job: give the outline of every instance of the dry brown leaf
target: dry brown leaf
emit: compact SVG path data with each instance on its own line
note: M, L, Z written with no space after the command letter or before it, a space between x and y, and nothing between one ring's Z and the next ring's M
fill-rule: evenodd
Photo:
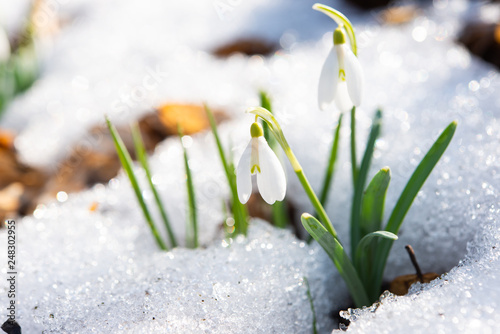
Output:
M7 130L1 129L0 130L0 147L8 150L13 151L14 149L14 139L15 137L14 133L11 132Z
M229 43L228 43L217 48L212 53L218 57L224 58L228 57L233 54L240 53L248 56L255 55L261 55L265 56L270 54L279 48L275 44L258 38L242 38Z
M181 104L166 104L158 108L158 113L160 120L166 131L170 135L174 135L178 134L177 127L178 123L186 136L205 130L209 128L209 124L204 107L199 105Z
M22 164L19 160L13 145L14 135L7 131L0 130L0 219L12 214L26 215L33 212L37 205L52 200L58 192L63 191L69 193L83 190L97 183L105 183L117 175L121 165L115 150L113 141L106 127L96 127L90 130L88 137L75 145L69 157L59 163L57 170L49 175L38 169ZM166 104L156 112L148 114L139 120L139 124L147 152L153 151L157 144L170 135L177 135L177 122L183 127L185 134L191 134L209 129L209 123L203 106L198 105ZM117 126L118 131L131 155L134 159L134 147L129 126ZM213 111L217 122L226 119L225 113L218 111ZM88 209L94 212L97 208L97 202Z
M389 289L390 292L396 295L406 295L413 284L420 281L416 274L411 274L409 275L405 275L396 277L391 283ZM434 273L427 273L423 275L423 283L428 283L435 279L441 275Z
M21 197L24 191L24 187L20 182L12 183L0 191L0 211L10 212L14 212L18 210L21 204Z
M405 5L403 6L395 6L384 10L380 13L380 17L383 22L387 24L392 24L394 25L406 23L410 21L416 17L419 13L418 7L411 5Z

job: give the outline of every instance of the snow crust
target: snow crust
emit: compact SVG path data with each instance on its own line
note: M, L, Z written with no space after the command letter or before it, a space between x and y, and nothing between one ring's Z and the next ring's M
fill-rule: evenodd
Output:
M179 249L166 253L158 251L145 225L127 181L123 175L83 193L70 195L68 201L42 206L19 223L19 281L18 320L25 333L133 333L156 332L255 333L311 333L312 316L302 277L309 278L321 334L331 332L335 322L331 314L350 305L345 285L320 247L306 245L287 232L274 229L262 221L253 221L248 238L234 240L230 246L221 238L222 200L229 194L211 135L198 134L189 149L199 206L201 250ZM313 2L265 1L242 2L226 1L234 9L221 16L212 2L118 1L58 1L57 13L73 22L64 28L44 57L42 79L11 104L0 125L20 131L16 146L26 162L52 168L89 129L102 121L106 113L117 123L126 122L164 102L207 102L210 106L223 108L235 118L219 128L226 147L232 146L236 160L248 141L251 116L243 116L243 110L258 103L256 91L264 87L274 98L274 109L291 146L314 187L319 190L337 113L319 111L315 101L320 68L331 46L332 21L309 9ZM376 150L371 176L381 167L391 166L392 178L386 205L387 217L411 173L441 130L452 120L458 120L458 130L450 146L420 192L393 247L385 275L387 280L413 272L403 246L411 243L424 270L448 274L426 286L416 286L407 297L386 296L376 309L350 311L350 333L467 332L496 333L499 329L499 244L500 125L497 119L500 109L499 72L469 55L467 51L453 42L463 18L475 11L475 5L464 1L438 1L411 23L398 27L379 26L372 14L361 14L339 2L332 2L356 22L361 61L366 77L365 99L357 115L360 154L376 107L384 110L383 133ZM155 179L179 237L184 238L185 200L180 142L171 138L158 147L151 159ZM327 210L345 246L349 248L348 227L350 191L348 144L348 116L342 131L342 149ZM234 56L225 61L212 57L208 51L227 41L251 34L278 41L284 49L267 58ZM288 164L288 197L303 212L313 210ZM145 77L156 79L154 88L145 86ZM0 231L0 240L6 240L4 231ZM96 202L97 212L88 210Z

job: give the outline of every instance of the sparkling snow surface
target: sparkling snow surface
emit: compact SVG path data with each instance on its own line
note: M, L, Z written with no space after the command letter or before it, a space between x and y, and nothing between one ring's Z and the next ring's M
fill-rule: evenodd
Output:
M19 247L18 320L25 333L137 333L160 332L185 333L311 333L312 315L302 277L309 279L321 334L330 332L336 324L331 314L351 306L345 286L319 245L308 246L286 231L278 230L261 221L253 221L247 239L237 239L229 246L221 237L222 201L229 193L211 134L194 135L189 151L199 205L201 250L178 249L167 253L158 251L136 204L125 175L83 193L70 195L68 201L41 206L18 224ZM15 144L26 162L52 168L84 134L107 114L117 123L125 123L163 102L204 102L227 111L234 119L219 128L226 147L233 145L236 159L249 141L250 115L242 116L245 109L258 103L255 91L264 87L274 97L274 109L288 139L314 187L319 189L336 118L335 112L319 112L315 101L320 68L331 46L332 21L311 9L312 1L181 1L88 1L53 0L57 14L73 23L62 29L44 58L42 77L27 93L13 101L0 125L21 131ZM427 181L406 218L398 240L393 247L386 272L386 280L413 272L403 245L412 244L423 270L449 274L427 285L415 287L407 297L386 297L376 310L352 310L350 333L465 332L494 333L500 331L499 246L500 123L496 120L500 109L500 78L496 70L474 58L454 42L462 19L473 6L464 1L435 1L433 5L411 23L397 27L379 26L372 14L361 14L340 2L339 7L355 22L360 46L359 56L366 73L365 99L358 113L358 150L361 154L374 110L380 106L384 112L383 134L377 144L371 176L381 167L391 166L392 178L386 205L387 217L411 173L441 130L452 120L458 120L458 131L444 156ZM179 238L183 239L186 206L180 142L171 138L159 146L151 159L154 176ZM327 209L345 246L349 247L348 228L350 189L347 116L342 133L342 149ZM234 56L225 61L212 57L208 51L223 43L248 34L278 41L284 49L267 58ZM313 211L288 163L288 198L303 211ZM214 8L222 3L231 7L222 13ZM156 85L144 85L145 77L154 78ZM0 1L3 10L19 11ZM97 212L88 210L93 203L98 203ZM1 252L0 263L6 263L5 252ZM0 240L7 240L3 229Z

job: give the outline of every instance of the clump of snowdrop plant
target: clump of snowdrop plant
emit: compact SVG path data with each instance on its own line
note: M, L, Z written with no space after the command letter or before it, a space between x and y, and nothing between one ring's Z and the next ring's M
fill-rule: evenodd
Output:
M376 111L361 162L357 162L356 147L355 110L361 104L364 82L362 68L357 58L356 38L352 24L343 14L325 5L315 4L313 8L331 17L338 25L333 34L333 45L321 72L318 90L318 99L320 110L335 106L340 112L338 123L335 129L322 189L319 198L310 184L299 162L288 143L279 123L270 110L270 99L261 92L261 107L248 108L247 112L255 115L255 120L250 127L250 140L236 168L228 157L219 137L216 124L210 109L206 107L207 115L231 193L229 205L232 211L232 233L245 235L247 231L248 213L244 205L252 195L252 175L256 176L258 189L263 199L274 206L284 199L286 191L286 177L281 163L274 150L277 142L285 154L315 210L315 215L304 213L301 218L303 225L308 232L324 249L345 281L355 304L359 307L369 305L379 299L384 270L390 250L406 214L418 192L448 146L456 130L456 122L451 122L440 135L414 171L393 209L384 227L383 223L385 199L391 176L389 167L382 168L368 182L368 175L375 144L380 132L382 116L382 110ZM324 208L330 187L338 150L343 115L350 110L350 120L351 134L350 138L353 191L350 222L351 234L351 244L350 257L344 248L330 219ZM137 199L158 246L165 251L169 248L161 236L144 199L134 172L131 158L114 126L107 119L107 124L114 140L119 157L135 192ZM159 195L153 184L142 139L136 125L132 130L137 157L146 174L168 236L170 247L176 247L177 243ZM186 171L190 221L187 225L189 238L187 245L197 248L196 204L186 150L183 146ZM263 121L265 129L258 123L259 119ZM284 207L278 206L276 212L282 211ZM274 142L271 148L267 142Z
M137 201L149 228L159 248L167 251L178 246L171 224L159 193L154 184L143 140L138 125L134 124L130 127L134 144L135 154L145 174L167 236L166 241L153 217L151 210L144 197L144 193L140 186L131 156L118 132L110 120L106 116L106 123L112 137L118 157L134 191ZM253 164L253 170L263 171L259 186L266 201L271 204L277 200L283 200L286 190L286 181L282 167L271 149L263 138L263 130L260 124L252 125L252 138L255 137L256 141L252 140L249 146L249 159ZM247 197L238 194L236 188L236 178L234 166L227 157L218 134L216 123L213 115L209 108L205 106L206 112L232 195L229 205L233 214L227 220L232 222L230 227L231 231L227 235L238 234L245 235L247 231L248 215L246 208L239 200L246 202L250 196L251 189L250 170L247 180L240 178L241 183L238 188L242 190L249 186ZM198 230L196 197L191 170L189 164L188 154L182 140L183 136L182 129L178 126L179 137L182 145L186 180L187 199L186 246L192 248L198 248ZM269 187L270 180L275 178L279 179L280 188ZM226 202L222 207L226 208ZM275 168L279 166L281 170Z
M390 169L386 167L379 170L368 183L369 170L376 140L380 133L382 114L381 109L376 111L362 160L358 165L356 151L355 110L361 103L364 82L362 68L356 56L357 52L356 40L353 26L343 14L325 5L315 4L313 8L331 17L338 25L333 34L333 45L321 72L318 90L318 100L320 109L326 109L334 105L341 111L335 131L328 165L326 169L324 185L319 199L311 186L300 164L286 140L278 122L271 112L261 107L254 107L247 110L266 123L271 133L282 148L316 212L315 216L305 213L301 217L302 223L311 236L322 246L333 262L344 280L357 307L368 306L380 297L383 273L390 250L405 216L418 192L446 149L452 138L456 128L456 122L450 123L434 143L415 170L399 198L385 226L383 222L385 199L390 180ZM241 158L237 168L238 197L242 203L246 203L251 193L251 175L256 173L259 191L266 202L271 203L283 199L286 188L284 174L280 163L263 138L260 125L256 122L251 125L251 140ZM350 257L344 248L329 217L324 208L334 169L339 143L339 135L343 114L350 111L351 116L351 153L353 192L350 223L351 231L351 246Z

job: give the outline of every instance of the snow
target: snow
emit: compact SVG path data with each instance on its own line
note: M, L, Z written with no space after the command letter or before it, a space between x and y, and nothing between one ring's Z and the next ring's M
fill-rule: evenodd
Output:
M330 332L336 324L330 313L351 306L345 286L328 258L317 245L308 246L287 232L278 230L261 221L253 221L247 239L238 238L229 246L220 233L222 199L229 194L211 134L195 135L189 150L199 205L201 250L179 248L167 253L158 251L123 174L106 184L43 206L18 223L19 246L18 320L25 332L67 333L204 332L230 333L311 332L312 316L303 279L304 275L310 283L321 334ZM248 141L251 118L242 111L258 103L256 91L263 87L273 95L275 111L289 142L315 189L319 188L337 114L317 110L316 91L321 66L331 46L331 20L310 9L313 2L217 1L147 2L55 0L53 10L70 21L44 55L42 78L27 92L12 102L0 125L20 131L15 145L26 162L51 169L107 113L115 123L124 123L167 101L203 103L226 110L234 119L219 128L226 147L233 146L236 160ZM386 296L376 310L351 310L350 333L424 332L498 332L499 236L500 125L497 120L500 104L498 71L478 60L453 41L464 17L475 11L477 6L463 1L434 1L434 5L413 21L401 27L379 26L374 15L362 14L340 2L334 2L355 22L360 46L359 56L366 76L365 98L357 115L360 152L376 107L384 110L383 133L376 150L371 176L381 167L391 166L392 178L386 205L387 217L411 173L441 130L454 119L459 123L455 138L417 197L390 255L385 279L414 272L403 245L412 244L424 272L449 273L428 285L414 287L407 297ZM180 142L171 138L160 145L150 160L155 178L177 234L183 240L186 205ZM348 145L349 131L345 117L341 153L327 210L345 246L349 247L348 228L350 189ZM247 34L280 41L284 49L267 58L234 56L224 61L209 55L215 46ZM302 211L313 211L288 163L288 196ZM223 17L213 6L222 3L232 7ZM2 2L0 8L16 13L23 11ZM88 209L97 202L96 213ZM7 240L2 229L0 240Z

